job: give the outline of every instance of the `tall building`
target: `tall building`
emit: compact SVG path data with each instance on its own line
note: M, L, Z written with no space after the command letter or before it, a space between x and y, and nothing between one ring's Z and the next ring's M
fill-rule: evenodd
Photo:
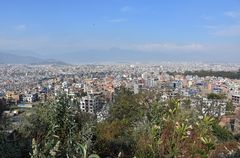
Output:
M102 108L102 107L105 102L101 95L102 94L96 93L91 93L86 96L82 97L80 100L80 106L79 104L81 111L94 114L95 113Z

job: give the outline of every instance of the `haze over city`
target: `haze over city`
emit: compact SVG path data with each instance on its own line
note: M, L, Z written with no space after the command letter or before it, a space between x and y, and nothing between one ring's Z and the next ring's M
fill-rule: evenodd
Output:
M0 158L191 158L240 158L240 0L37 0L0 0L0 154Z
M0 1L0 51L4 56L13 55L26 57L33 57L43 59L53 59L69 63L137 62L181 61L237 62L239 62L240 56L240 1L236 0L213 0L189 1L185 0L181 1L172 0L168 1L157 1L135 0L131 1L121 0L108 0L74 1L54 0L48 1L44 0L40 1L22 0L23 1L12 0L12 1ZM8 59L12 57L1 58Z

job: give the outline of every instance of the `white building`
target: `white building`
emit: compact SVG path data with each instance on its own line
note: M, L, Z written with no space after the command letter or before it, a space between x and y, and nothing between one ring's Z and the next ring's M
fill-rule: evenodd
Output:
M233 95L232 96L232 102L235 104L240 104L240 95L236 94L235 94Z
M26 94L23 100L26 102L31 103L37 101L38 97L38 94L36 93L31 93L33 94L29 93L31 94Z
M104 100L102 99L101 95L96 93L94 94L95 93L92 93L88 94L88 95L81 98L80 101L80 107L81 111L89 113L95 113L102 108L103 104L104 104Z
M223 100L215 100L204 98L203 98L199 100L192 101L192 106L199 110L202 114L203 115L210 115L215 117L219 117L225 115L226 111L226 107L227 103Z
M134 94L138 94L139 92L139 85L135 83L134 86Z

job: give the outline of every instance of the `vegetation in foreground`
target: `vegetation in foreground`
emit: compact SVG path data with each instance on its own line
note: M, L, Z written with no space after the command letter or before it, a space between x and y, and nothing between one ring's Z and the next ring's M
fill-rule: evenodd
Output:
M0 153L1 157L30 157L34 158L55 157L83 158L90 157L108 157L137 158L162 157L166 158L179 157L230 157L239 157L240 153L239 149L240 145L238 141L227 129L223 128L218 125L218 120L210 116L202 116L195 110L188 108L180 107L180 101L174 99L167 102L159 103L157 98L154 94L148 93L142 93L135 95L122 87L116 97L114 103L110 108L108 117L103 122L97 122L95 117L81 112L68 96L62 96L57 100L39 105L30 111L23 113L21 126L17 130L20 136L18 140L14 142L8 142L4 137L4 126L2 126L0 136Z

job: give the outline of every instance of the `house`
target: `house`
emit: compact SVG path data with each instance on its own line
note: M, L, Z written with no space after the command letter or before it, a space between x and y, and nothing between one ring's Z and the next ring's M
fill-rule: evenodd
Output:
M30 93L26 95L25 96L23 100L24 100L24 102L32 103L37 101L38 99L38 93Z
M95 113L100 110L105 102L102 96L101 97L101 93L88 93L87 96L82 97L80 100L80 106L79 104L81 111L89 113Z
M236 94L233 94L235 95L232 95L232 100L233 104L240 104L240 95Z
M192 100L192 106L196 108L200 113L200 114L205 115L210 115L215 117L219 117L225 115L226 111L226 105L227 105L226 101L223 100L213 99L201 98L196 100Z

